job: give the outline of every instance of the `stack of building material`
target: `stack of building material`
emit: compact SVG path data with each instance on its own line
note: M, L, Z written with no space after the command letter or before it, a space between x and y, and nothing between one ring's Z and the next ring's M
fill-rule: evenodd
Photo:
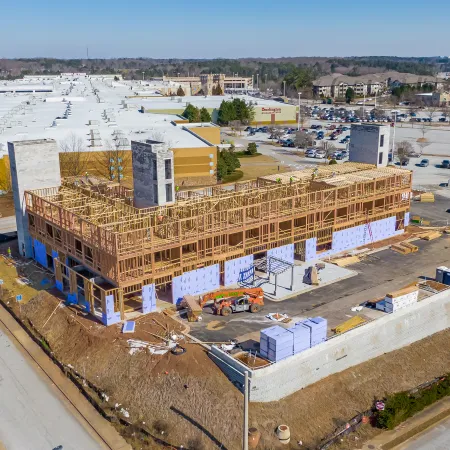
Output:
M418 251L418 247L415 245L408 242L402 242L395 244L391 245L391 249L397 252L402 254L406 254L413 253Z
M387 294L384 301L385 305L384 306L386 312L391 313L403 308L407 307L417 302L418 298L419 290L417 286L409 286L409 287Z
M367 320L359 316L355 316L350 319L340 324L333 329L331 330L333 331L337 334L343 333L348 331L362 324L367 322Z
M311 318L303 322L303 324L309 327L311 331L310 334L310 346L312 347L321 343L322 342L326 341L327 327L327 323L326 319L319 317L314 317L316 318Z
M440 237L441 236L441 232L439 231L431 231L426 233L425 232L422 236L421 234L421 238L428 241L433 240Z
M260 352L261 356L266 358L273 362L277 362L293 355L293 348L294 334L288 330L278 325L260 331Z
M422 193L420 196L420 202L434 202L435 200L434 194L430 192L426 192L428 193Z
M300 322L295 324L294 326L288 329L293 335L293 353L296 354L301 352L309 348L310 348L311 334L311 329L307 326Z

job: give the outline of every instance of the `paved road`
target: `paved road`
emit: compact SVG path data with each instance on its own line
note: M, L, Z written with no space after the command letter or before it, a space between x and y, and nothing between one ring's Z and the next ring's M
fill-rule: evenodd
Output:
M448 450L450 447L450 418L449 418L415 438L398 447L398 450Z
M62 444L64 450L98 450L104 448L95 441L66 407L53 386L49 386L43 379L44 375L38 374L33 366L28 362L6 334L0 328L0 449L3 445L8 450L51 450Z
M0 234L9 233L13 232L17 230L16 221L16 217L14 216L10 216L8 217L4 217L0 218Z

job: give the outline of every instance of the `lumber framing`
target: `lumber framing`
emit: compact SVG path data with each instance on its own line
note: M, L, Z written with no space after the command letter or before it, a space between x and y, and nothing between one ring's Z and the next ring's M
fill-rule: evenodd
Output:
M45 243L50 255L52 249L71 257L105 279L113 286L123 289L123 294L139 293L143 285L150 283L163 284L186 271L218 263L223 271L223 261L293 243L300 254L305 240L317 236L320 246L331 242L333 232L372 221L396 215L399 224L403 222L404 213L409 210L412 175L410 171L390 167L378 169L368 164L346 163L269 176L229 186L218 186L177 193L177 202L170 206L141 209L132 207L132 191L116 184L110 187L95 185L91 186L74 179L65 180L63 186L24 192L31 236Z

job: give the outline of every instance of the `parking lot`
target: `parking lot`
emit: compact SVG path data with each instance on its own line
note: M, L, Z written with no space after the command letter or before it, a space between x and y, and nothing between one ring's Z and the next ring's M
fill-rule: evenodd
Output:
M323 143L327 143L333 147L338 163L348 161L348 153L351 123L334 122L335 118L331 120L323 120L309 116L304 120L302 128L314 139L313 150L305 154L303 150L295 149L297 127L293 125L281 128L285 131L276 138L270 135L270 126L267 132L243 133L241 137L236 138L235 142L245 147L251 142L256 142L260 153L274 157L282 165L288 166L288 170L298 170L306 165L327 163L323 149ZM411 143L414 151L421 156L415 157L410 157L408 163L403 167L414 172L413 185L414 189L434 190L445 189L450 180L450 169L441 167L443 160L450 159L450 126L446 123L437 122L441 117L441 112L436 112L431 123L425 122L397 122L395 129L395 142L406 141ZM342 132L331 139L331 135L335 132L335 128L341 128ZM426 158L429 162L428 167L421 167L420 162ZM427 113L423 111L417 112L416 116L425 118ZM340 108L346 111L355 110L355 106L348 108ZM379 123L388 124L387 118L383 118ZM391 132L391 149L393 144ZM418 139L425 142L419 143ZM399 164L395 159L394 163ZM371 107L367 107L368 112Z

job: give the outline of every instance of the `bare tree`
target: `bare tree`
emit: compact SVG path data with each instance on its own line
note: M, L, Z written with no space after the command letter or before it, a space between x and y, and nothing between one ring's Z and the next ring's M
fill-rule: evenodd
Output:
M274 138L278 141L284 134L284 130L283 130L280 128L275 128L273 134Z
M241 135L242 127L242 122L239 120L232 120L234 121L230 121L229 125L230 125L231 130L238 133L240 135Z
M404 162L408 161L414 152L414 150L413 145L408 141L404 140L396 143L395 147L396 153L396 155L401 165L403 165Z
M430 127L431 125L432 120L433 122L433 118L436 114L440 108L437 106L430 106L432 107L428 107L426 113L431 122L430 123Z
M132 162L132 157L130 149L123 149L119 142L115 141L113 142L105 141L105 146L106 150L96 152L96 167L99 175L111 181L115 181L120 183L123 182L131 168Z
M313 137L309 134L305 132L301 131L297 132L296 133L294 139L294 144L299 148L305 148L309 146L313 145L314 141Z
M337 148L332 142L326 141L322 141L320 142L320 146L319 148L324 151L325 151L325 158L328 159L337 149Z
M80 176L86 173L90 164L90 152L86 152L86 146L83 138L72 133L59 143L60 149L60 165L62 176L65 177Z

